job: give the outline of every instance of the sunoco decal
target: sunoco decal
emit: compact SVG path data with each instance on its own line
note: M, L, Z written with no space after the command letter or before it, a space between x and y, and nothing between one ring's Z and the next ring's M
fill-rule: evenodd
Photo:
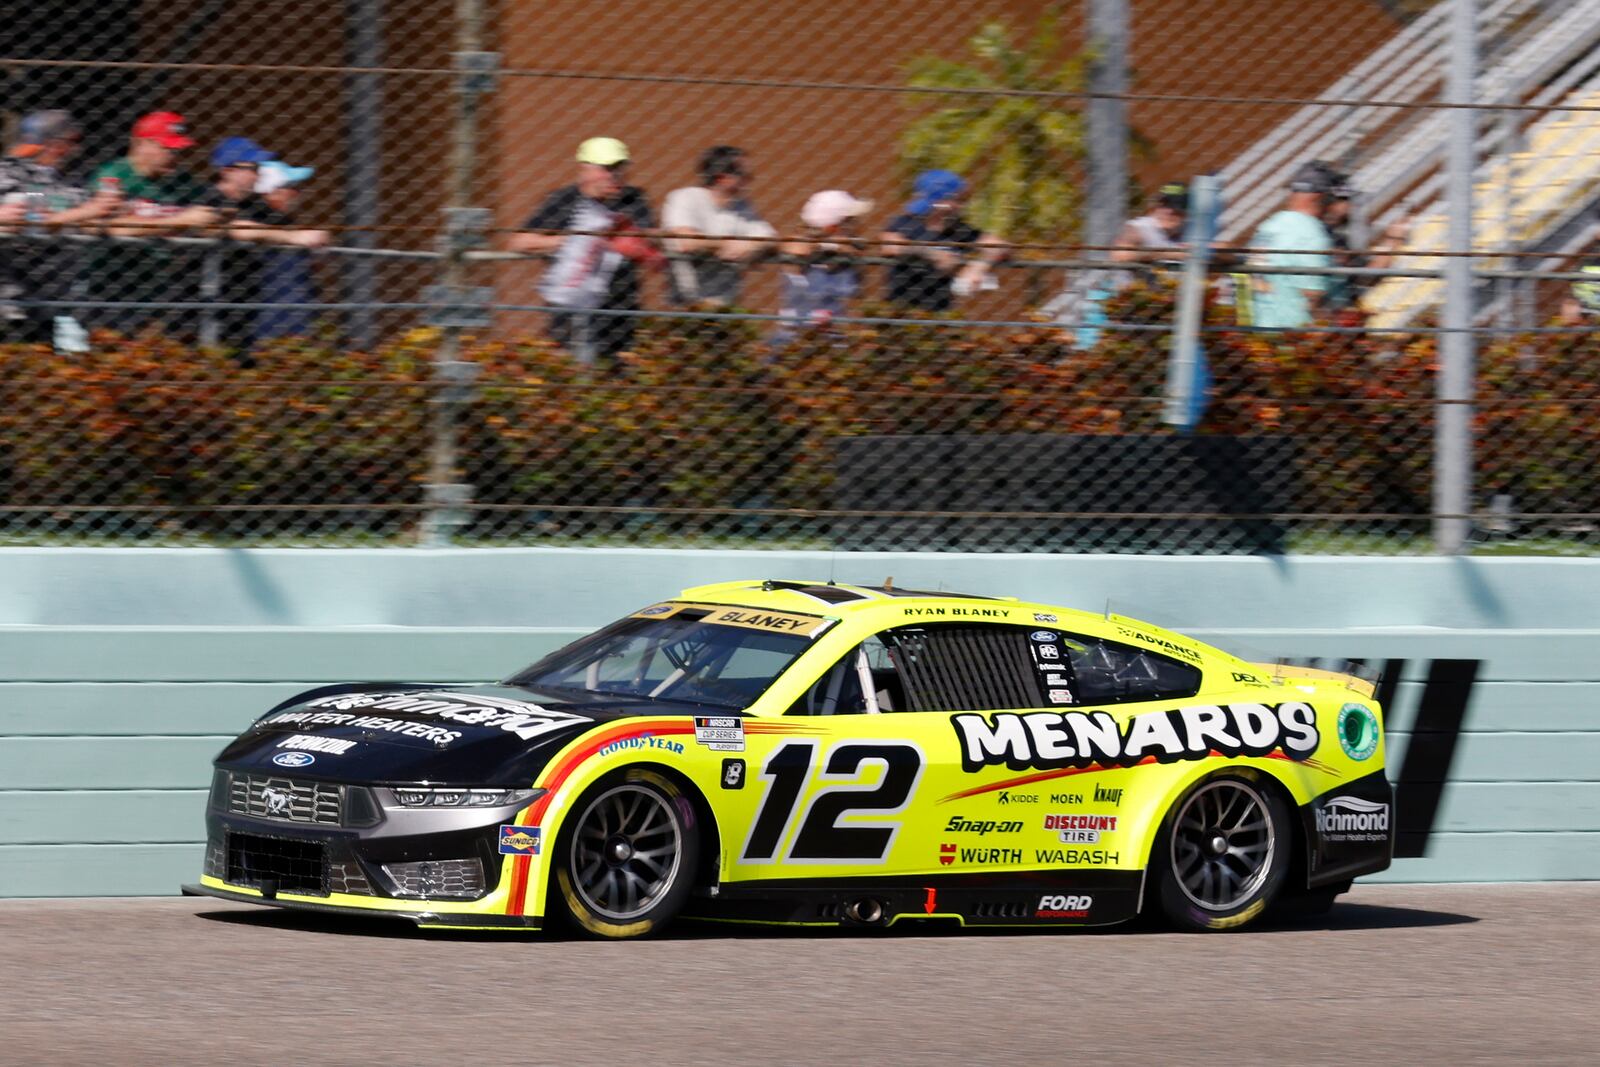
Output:
M1098 766L1131 766L1153 757L1160 763L1205 759L1214 751L1226 756L1264 756L1278 750L1292 759L1309 759L1320 743L1313 707L1300 701L1278 704L1199 705L1136 715L1120 726L1107 711L998 713L991 717L974 713L955 714L951 720L961 746L964 769L969 772L1000 764L1015 770Z
M1371 801L1349 796L1337 796L1324 801L1315 814L1317 833L1327 842L1383 842L1389 840L1390 804L1382 802Z
M499 829L498 850L500 854L511 855L539 855L543 828L534 826L501 825Z

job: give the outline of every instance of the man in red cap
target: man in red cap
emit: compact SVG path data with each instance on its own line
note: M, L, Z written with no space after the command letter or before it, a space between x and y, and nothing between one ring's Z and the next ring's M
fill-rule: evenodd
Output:
M107 230L112 236L149 238L178 233L215 224L219 213L204 204L208 189L200 181L177 169L179 153L195 144L187 131L183 115L161 110L143 116L133 126L128 155L99 167L92 182L97 189L119 191L126 206L123 214L108 223ZM196 253L156 243L106 246L96 258L90 277L93 300L110 302L194 302L198 297L199 263ZM105 326L128 334L155 323L173 332L186 332L193 319L192 312L160 309L100 309L96 321Z

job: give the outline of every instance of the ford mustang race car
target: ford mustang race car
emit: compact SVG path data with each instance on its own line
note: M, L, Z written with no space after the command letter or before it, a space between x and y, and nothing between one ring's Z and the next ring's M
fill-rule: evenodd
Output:
M678 915L734 921L867 926L933 918L973 925L1106 925L1151 910L1183 930L1223 930L1245 926L1276 900L1324 908L1357 877L1390 864L1393 793L1385 777L1382 717L1370 683L1349 674L1253 663L1137 620L1003 598L802 581L742 581L703 586L637 611L492 686L365 684L317 688L267 712L215 760L202 879L185 891L266 905L405 917L424 927L537 929L556 920L593 935L623 939L656 933Z

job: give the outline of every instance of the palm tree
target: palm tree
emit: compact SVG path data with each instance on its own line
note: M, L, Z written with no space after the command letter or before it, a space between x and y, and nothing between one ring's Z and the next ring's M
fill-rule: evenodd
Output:
M967 43L977 63L967 64L932 55L919 56L908 63L907 78L917 104L940 103L941 108L912 121L900 136L900 161L909 175L931 168L949 169L966 176L975 191L966 215L978 227L1017 242L1058 240L1076 235L1080 229L1081 195L1077 180L1085 155L1083 119L1079 100L1004 93L1058 93L1082 90L1089 56L1082 53L1061 59L1058 29L1063 15L1054 4L1043 12L1026 43L1014 44L1012 27L1001 21L985 23Z

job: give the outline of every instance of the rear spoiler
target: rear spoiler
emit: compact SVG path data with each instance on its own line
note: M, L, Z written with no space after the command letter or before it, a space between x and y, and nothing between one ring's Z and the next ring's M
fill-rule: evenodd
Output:
M1337 683L1365 697L1372 698L1376 690L1375 683L1352 674L1314 668L1274 663L1258 663L1250 665L1271 676L1276 680L1297 679Z

